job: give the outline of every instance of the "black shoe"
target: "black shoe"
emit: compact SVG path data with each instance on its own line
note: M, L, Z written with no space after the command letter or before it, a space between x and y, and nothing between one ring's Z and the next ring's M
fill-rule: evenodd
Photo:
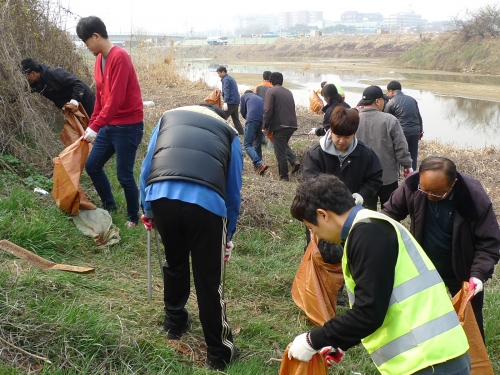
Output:
M339 290L337 300L337 306L346 306L346 302L344 296L342 292L343 291L343 287Z
M300 166L301 166L299 161L296 161L292 166L291 173L294 174L298 172L300 168Z
M233 349L231 355L230 361L226 363L225 361L220 361L222 362L209 360L208 358L206 359L205 368L216 371L224 371L227 365L230 363L235 361L238 355L238 350L236 346L233 346Z
M188 313L188 318L186 323L184 327L181 328L173 327L168 319L169 318L165 318L164 323L164 331L167 332L167 338L170 340L180 340L181 336L191 327L192 319L191 321L191 317Z

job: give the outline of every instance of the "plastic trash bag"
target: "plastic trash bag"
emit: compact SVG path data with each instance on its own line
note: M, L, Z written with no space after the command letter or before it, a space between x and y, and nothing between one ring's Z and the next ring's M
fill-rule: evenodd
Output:
M293 358L290 360L288 357L288 351L291 344L290 343L285 351L282 360L279 375L328 375L328 368L326 362L324 358L321 354L317 353L313 356L309 362L302 362L297 359Z
M469 282L463 282L462 289L453 297L452 301L454 308L457 313L460 322L466 334L469 344L469 353L472 367L471 371L471 375L494 375L491 363L475 317L474 312L471 306L470 301L474 294L474 291L468 292Z
M310 111L318 114L323 113L322 109L324 105L323 101L315 91L312 91L309 98L310 104Z
M121 239L119 235L119 228L113 225L111 216L106 210L99 208L92 210L81 210L80 213L72 218L76 226L84 235L92 237L97 245L112 245L118 243Z
M221 94L219 90L214 90L205 98L205 102L216 105L220 108L222 108L222 99Z
M318 240L313 236L310 241L301 263L295 277L292 288L292 298L299 308L305 312L309 320L317 326L322 326L328 321L336 316L336 307L338 292L342 286L344 279L341 263L335 264L325 263L317 245Z

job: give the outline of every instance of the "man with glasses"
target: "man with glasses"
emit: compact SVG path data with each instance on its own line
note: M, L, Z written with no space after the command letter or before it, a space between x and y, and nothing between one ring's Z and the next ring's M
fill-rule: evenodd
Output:
M482 307L484 298L483 283L492 276L494 268L500 257L500 230L490 199L478 180L457 171L454 162L444 157L428 157L420 163L419 172L411 175L395 190L383 208L383 212L392 218L400 221L411 215L410 231L432 261L452 295L458 292L463 281L468 281L470 290L474 290L475 295L472 301L472 307L484 341L484 333Z

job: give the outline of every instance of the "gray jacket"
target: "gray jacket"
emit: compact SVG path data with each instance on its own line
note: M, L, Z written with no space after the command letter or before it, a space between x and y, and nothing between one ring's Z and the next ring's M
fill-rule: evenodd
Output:
M406 95L401 91L397 90L392 99L389 100L384 109L384 112L394 115L399 121L406 136L415 135L420 135L423 131L423 124L417 101L413 97Z
M376 108L362 108L359 115L360 119L359 127L356 136L359 140L372 149L378 157L383 169L382 184L387 185L398 181L398 163L406 168L411 167L412 161L404 134L400 124L394 116L380 111Z

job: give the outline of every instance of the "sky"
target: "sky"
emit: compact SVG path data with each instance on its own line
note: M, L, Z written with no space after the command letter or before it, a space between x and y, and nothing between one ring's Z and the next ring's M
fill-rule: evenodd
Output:
M50 0L61 4L75 15L68 17L64 26L70 33L75 33L75 26L79 17L95 15L101 18L106 24L108 33L130 33L130 30L138 30L148 33L185 33L192 28L194 32L210 29L219 29L226 30L233 26L234 16L242 14L276 13L287 11L307 10L311 11L322 10L324 19L335 21L340 19L342 12L354 10L367 13L376 12L380 13L385 17L398 12L413 11L429 21L448 20L456 16L463 16L466 10L472 10L489 5L494 5L495 1L487 0L420 0L411 1L399 0L360 0L336 2L332 1L282 0L228 0L222 1L212 0Z

